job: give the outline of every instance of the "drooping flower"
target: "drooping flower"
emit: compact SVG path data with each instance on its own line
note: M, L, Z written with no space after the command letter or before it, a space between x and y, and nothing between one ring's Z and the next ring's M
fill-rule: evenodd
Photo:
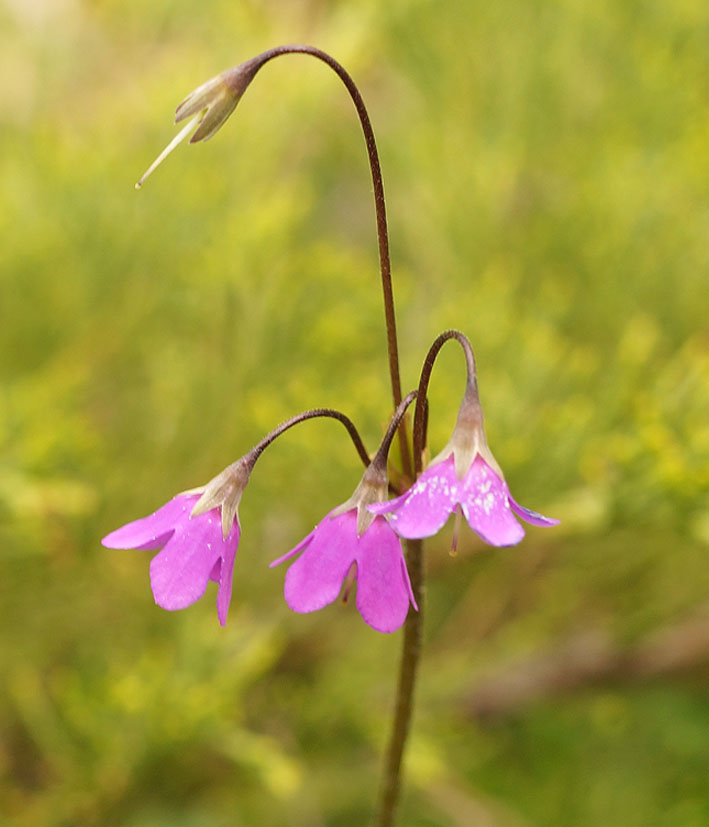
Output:
M507 546L519 543L526 533L514 515L535 526L550 526L558 524L558 520L545 517L518 504L511 495L502 471L488 447L476 384L474 380L469 382L450 441L441 453L433 460L409 490L391 501L369 505L368 510L375 515L388 515L389 522L399 535L406 538L424 538L436 534L454 511L460 508L471 528L487 543L497 546Z
M145 180L166 157L194 130L190 143L208 140L217 132L232 113L257 71L263 64L263 58L259 56L221 73L202 84L194 90L176 107L175 124L193 116L190 120L153 162L136 184L136 188L140 188Z
M220 625L225 626L231 597L234 562L240 536L238 506L250 474L251 464L247 455L224 470L206 486L177 495L154 513L123 526L103 538L102 544L108 548L149 550L162 549L151 561L150 570L151 586L156 604L167 610L183 609L202 598L210 579L218 583L217 608Z
M317 610L335 601L345 585L343 601L347 598L352 581L356 582L356 606L365 622L377 631L388 633L395 631L404 623L410 604L417 608L406 567L400 539L384 518L375 516L365 511L368 504L382 500L386 495L387 487L386 470L375 460L368 468L353 495L348 501L332 511L291 551L271 563L271 568L299 554L298 559L289 567L285 580L285 600L293 611L305 613Z

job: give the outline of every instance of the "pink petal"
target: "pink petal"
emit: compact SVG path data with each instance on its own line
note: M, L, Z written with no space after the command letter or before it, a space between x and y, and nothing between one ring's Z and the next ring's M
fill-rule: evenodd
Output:
M240 526L237 518L234 522L229 534L223 544L223 555L221 559L219 586L217 597L217 604L218 618L221 625L225 626L232 593L234 562L240 536ZM221 528L221 514L219 513L220 538L222 537Z
M222 560L222 573L225 568L225 561L231 560L232 566L238 538L238 528L235 524L225 543L222 537L220 513L217 508L203 514L184 520L175 527L175 532L162 551L152 559L150 567L151 585L156 603L163 608L170 610L183 609L203 596L212 571L218 559Z
M389 633L399 629L406 619L410 602L415 605L400 540L383 517L377 517L356 542L357 578L357 588L356 605L364 621L380 632Z
M179 495L172 499L151 515L137 520L127 524L107 535L101 542L105 547L117 549L132 549L149 550L161 548L172 534L177 523L188 518L194 504L199 499L198 495L187 496Z
M462 484L460 500L463 512L471 528L490 544L497 546L504 546L516 544L524 537L524 530L514 517L510 509L508 488L505 481L500 478L478 454L465 476Z
M356 510L354 509L331 518L330 513L317 525L313 532L291 552L286 557L290 556L297 549L303 549L303 554L289 567L285 580L285 600L293 611L304 613L320 609L337 599L344 579L355 557L356 545Z
M453 455L445 460L430 466L421 475L411 488L402 496L387 503L379 503L368 506L369 511L376 514L390 513L389 520L390 524L400 536L413 539L435 535L445 523L456 504L460 485L456 475Z
M219 583L221 578L221 573L222 563L220 558L215 563L209 576L209 579L214 582Z
M305 548L311 541L318 527L317 525L316 528L305 537L301 542L288 552L270 563L268 567L272 568L289 559Z
M510 506L516 514L527 522L535 526L548 527L560 524L560 520L546 517L538 513L519 505L510 495L509 498Z

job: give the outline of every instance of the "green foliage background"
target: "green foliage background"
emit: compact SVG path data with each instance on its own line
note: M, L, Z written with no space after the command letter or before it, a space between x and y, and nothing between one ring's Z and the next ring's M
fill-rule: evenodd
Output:
M347 410L373 450L391 413L368 169L352 106L336 78L317 62L293 55L263 69L223 131L208 144L179 149L138 194L132 184L173 133L171 109L188 91L217 72L279 42L309 41L335 54L361 85L379 140L387 190L405 387L413 387L430 340L443 328L459 327L474 341L491 445L521 503L563 519L559 530L531 530L520 547L492 551L466 532L457 559L447 557L450 527L430 543L427 636L401 823L413 827L488 825L600 825L698 827L709 823L709 714L706 648L684 671L627 683L608 679L567 693L544 694L491 721L471 714L470 699L485 678L591 631L623 649L707 611L709 523L709 207L709 11L704 0L390 1L319 0L4 0L0 5L0 744L0 814L17 827L101 826L363 825L370 816L391 707L399 639L370 631L349 605L302 617L290 613L282 601L283 571L266 568L355 486L361 469L339 425L320 421L295 430L261 459L244 500L233 602L226 630L217 625L213 591L184 613L163 613L150 599L146 553L106 551L101 536L215 474L280 420L304 408L325 405ZM462 358L451 344L440 358L432 383L431 446L437 452L450 432L463 384Z

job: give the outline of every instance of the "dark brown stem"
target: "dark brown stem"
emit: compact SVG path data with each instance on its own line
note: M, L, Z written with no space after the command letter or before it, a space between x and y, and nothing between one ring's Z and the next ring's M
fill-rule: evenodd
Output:
M419 608L419 612L410 612L406 621L396 698L395 714L384 766L379 810L375 822L375 827L393 827L401 782L401 765L412 718L415 685L422 644L424 609L424 581L423 540L407 540L407 565L414 595ZM454 337L463 347L467 366L467 389L475 389L476 371L474 354L468 339L457 330L448 330L441 334L433 343L424 361L419 384L414 423L414 457L416 476L420 473L422 466L422 456L425 445L428 414L427 392L431 374L436 358L443 344Z
M393 827L400 792L402 760L412 718L415 685L421 649L424 613L424 587L423 540L406 540L407 566L414 595L419 611L409 611L405 625L404 637L397 689L395 713L388 747L386 752L378 812L374 823L375 827Z
M382 470L386 470L388 461L388 456L392 440L394 436L398 431L399 426L410 404L417 397L417 391L414 390L409 392L405 398L401 401L391 419L376 455L372 460L372 464L378 464Z
M421 373L414 419L413 444L415 472L417 477L422 469L422 456L426 445L428 410L427 392L431 374L434 364L440 350L445 342L454 338L461 344L465 354L467 370L467 386L474 389L476 385L476 367L474 354L470 343L466 336L459 331L451 329L440 334L432 344L425 358Z
M361 95L352 78L342 65L327 53L315 47L299 44L292 44L272 48L253 60L263 65L273 58L286 54L307 54L320 60L334 70L346 87L354 103L364 134L370 167L374 193L379 251L380 267L386 323L390 379L395 409L402 400L394 301L389 250L388 233L383 181L376 142L368 113ZM408 478L412 480L412 466L407 435L406 418L402 417L398 427L398 431L403 471Z
M251 468L263 451L276 439L292 427L304 421L315 418L324 417L334 418L342 423L347 430L361 460L367 468L370 463L370 458L354 424L346 415L334 409L324 408L319 408L303 412L281 423L268 434L249 452Z

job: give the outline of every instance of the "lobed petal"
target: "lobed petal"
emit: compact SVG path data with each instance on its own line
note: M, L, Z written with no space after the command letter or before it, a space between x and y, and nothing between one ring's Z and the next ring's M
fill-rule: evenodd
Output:
M162 547L172 535L178 525L188 520L192 508L198 497L178 495L152 514L127 524L105 536L101 542L105 547L117 549L128 549L153 550Z
M286 575L284 591L286 602L293 611L304 613L320 609L336 600L340 592L343 582L355 557L357 540L356 527L357 517L356 508L336 516L327 515L307 538L308 544L299 544L304 550L300 557L290 566Z
M518 543L524 536L524 530L512 513L509 502L509 493L506 482L496 474L480 455L477 455L463 480L460 492L460 501L464 515L471 528L487 543L497 546L506 546Z
M445 523L455 507L459 494L460 484L456 475L453 455L428 467L405 494L387 503L378 503L367 506L369 511L376 514L389 514L389 523L401 537L413 539L428 537L437 533Z
M510 495L509 500L511 508L518 516L534 526L548 527L560 524L560 520L546 517L538 513L519 505Z
M202 597L216 563L221 560L221 570L220 588L224 577L225 569L230 567L224 563L230 560L232 566L238 540L238 524L234 525L226 541L222 537L219 511L215 509L180 523L172 536L161 552L152 559L150 567L151 585L156 604L168 610L175 610L187 607Z
M390 633L400 628L406 619L410 603L415 604L401 546L401 541L383 517L376 517L372 524L356 541L357 583L356 605L364 621L379 632Z

